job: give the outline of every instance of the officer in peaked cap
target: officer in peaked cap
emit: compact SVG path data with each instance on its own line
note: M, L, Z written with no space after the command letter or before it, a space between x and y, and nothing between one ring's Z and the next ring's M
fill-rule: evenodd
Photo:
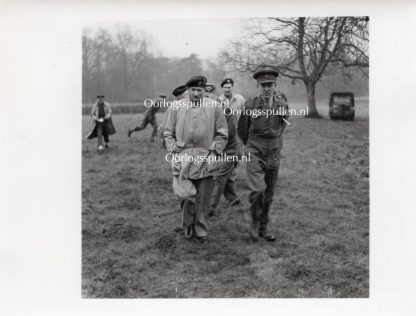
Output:
M251 216L250 236L256 240L260 237L268 241L275 241L275 236L268 230L269 218L269 213L273 199L275 186L277 181L280 164L280 151L283 144L282 139L284 130L286 126L282 116L276 115L261 115L253 117L250 113L256 112L258 113L268 109L275 110L274 113L280 113L279 108L288 109L287 101L276 92L276 80L278 73L274 67L269 65L260 65L253 74L253 78L257 80L257 86L260 94L247 100L244 106L245 110L242 113L238 122L238 134L246 148L246 152L250 154L250 161L247 162L246 167L247 180L250 191L249 197Z
M264 64L260 65L259 65L253 75L253 78L256 79L258 84L272 82L270 83L275 83L277 78L279 74L275 67L269 65Z

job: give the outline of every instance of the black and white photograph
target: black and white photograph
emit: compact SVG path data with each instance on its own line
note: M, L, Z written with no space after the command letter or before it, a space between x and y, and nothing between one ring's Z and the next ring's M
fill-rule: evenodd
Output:
M0 147L0 315L86 315L210 316L214 315L367 316L414 315L416 311L416 253L413 246L416 239L416 110L413 92L416 85L416 2L409 0L388 1L354 0L294 0L222 1L162 0L155 1L109 0L0 0Z
M82 294L85 298L295 298L352 298L369 297L369 16L347 17L283 17L203 20L183 20L141 21L86 23L82 30Z

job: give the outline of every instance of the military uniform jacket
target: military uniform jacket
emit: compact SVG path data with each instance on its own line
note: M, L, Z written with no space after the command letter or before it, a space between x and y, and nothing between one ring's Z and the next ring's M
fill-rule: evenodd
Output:
M248 99L245 104L241 115L238 122L237 132L242 141L246 145L249 138L280 138L286 125L282 119L288 117L274 114L268 116L263 114L266 110L270 109L278 114L279 108L288 109L288 105L285 100L284 97L279 94L273 94L273 101L270 107L265 105L262 98L258 96Z

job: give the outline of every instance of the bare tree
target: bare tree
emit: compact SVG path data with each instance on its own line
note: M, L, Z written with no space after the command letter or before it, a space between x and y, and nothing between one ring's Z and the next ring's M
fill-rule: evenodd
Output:
M284 19L280 18L254 19L250 20L247 30L248 36L244 36L242 40L234 41L222 54L223 62L232 70L240 72L253 72L257 65L264 62L275 65L280 74L295 81L299 80L304 83L307 93L307 99L309 110L309 117L320 117L316 108L315 93L316 84L328 70L328 65L338 65L341 69L347 67L358 67L366 74L369 66L368 49L368 17L335 17L313 18L300 17Z

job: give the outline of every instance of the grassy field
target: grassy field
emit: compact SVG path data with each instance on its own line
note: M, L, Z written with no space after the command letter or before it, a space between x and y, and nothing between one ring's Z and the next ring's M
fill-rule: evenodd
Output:
M175 229L181 226L181 214L172 191L170 169L159 142L150 143L151 128L133 134L132 138L126 138L127 128L139 124L142 114L112 116L117 132L111 139L110 147L102 156L96 153L96 141L82 141L82 296L90 298L201 297L369 297L369 139L368 102L359 108L355 122L306 119L296 117L290 118L294 126L286 130L279 179L271 214L270 230L278 236L275 243L251 242L246 231L247 224L243 215L248 206L248 191L243 164L237 170L237 188L244 203L242 208L229 208L222 198L217 217L209 220L210 243L206 245L187 240ZM83 136L87 134L91 125L90 117L83 116ZM326 116L327 107L318 105Z

